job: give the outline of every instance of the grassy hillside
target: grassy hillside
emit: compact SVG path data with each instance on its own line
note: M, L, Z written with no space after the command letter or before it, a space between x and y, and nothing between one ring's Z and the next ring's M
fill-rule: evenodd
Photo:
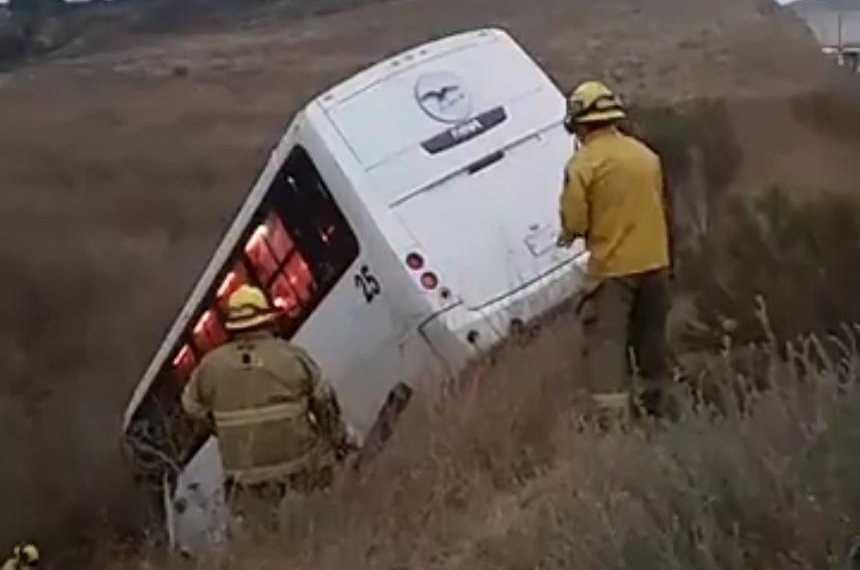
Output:
M105 520L112 526L134 525L136 510L116 452L120 415L135 382L272 145L296 108L319 90L382 56L422 41L476 25L501 25L512 31L564 87L592 74L610 81L635 105L671 119L678 109L694 108L687 119L653 123L648 129L676 159L679 194L716 208L715 197L790 183L792 200L825 188L851 193L858 177L856 134L845 119L857 110L833 94L834 71L818 55L807 33L791 18L750 0L667 0L647 6L631 1L545 0L541 10L519 0L401 1L339 14L295 20L280 16L278 5L232 29L154 34L150 31L109 41L97 51L26 67L0 78L0 251L4 272L0 347L6 356L0 390L0 441L15 464L0 475L0 503L17 516L0 518L0 545L23 535L36 536L49 546L72 543ZM788 283L777 279L779 264L767 265L774 286ZM575 365L567 365L563 378L575 378ZM738 311L750 310L746 298L739 297ZM786 293L781 306L794 310ZM531 379L503 369L501 374Z
M856 331L847 331L837 340L813 336L790 346L775 342L705 356L696 366L684 367L689 385L712 388L684 401L684 419L672 426L644 425L629 433L598 434L575 424L571 405L576 402L577 334L574 322L564 318L524 346L510 346L498 360L475 371L464 389L444 397L434 392L421 392L390 447L360 476L345 476L328 495L289 498L281 507L281 529L275 534L252 528L241 529L222 563L232 568L293 568L334 570L351 568L520 569L765 568L836 568L844 565L860 513L860 495L855 484L860 471L855 451L860 441L858 422ZM97 565L106 568L187 567L157 550L122 552L107 550Z

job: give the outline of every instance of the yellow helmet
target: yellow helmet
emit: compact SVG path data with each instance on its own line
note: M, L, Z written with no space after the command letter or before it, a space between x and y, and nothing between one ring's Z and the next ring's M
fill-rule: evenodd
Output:
M21 566L33 567L38 565L40 557L39 549L33 544L23 544L15 547L13 553L16 560Z
M225 326L228 330L236 331L252 328L271 322L276 318L276 314L263 291L259 288L247 285L243 285L230 295L228 300L227 315Z
M579 85L571 94L568 101L568 110L565 123L570 131L575 125L622 120L626 118L626 112L624 106L619 97L600 81L588 81Z

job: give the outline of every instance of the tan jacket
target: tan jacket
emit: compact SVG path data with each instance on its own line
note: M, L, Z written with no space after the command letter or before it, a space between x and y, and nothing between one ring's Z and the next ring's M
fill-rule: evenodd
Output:
M341 432L339 410L333 392L323 384L318 366L305 351L268 333L244 334L207 354L192 375L182 394L182 406L191 417L203 419L211 414L218 437L226 475L238 483L253 484L281 479L299 472L327 467L334 461L334 450Z
M20 570L16 559L13 557L6 560L3 564L1 570Z
M566 171L566 181L560 204L562 228L567 242L579 236L585 237L591 257L589 270L592 276L599 278L632 275L669 266L670 261L668 216L668 206L665 202L663 174L659 157L641 142L613 128L606 128L591 134L571 160Z

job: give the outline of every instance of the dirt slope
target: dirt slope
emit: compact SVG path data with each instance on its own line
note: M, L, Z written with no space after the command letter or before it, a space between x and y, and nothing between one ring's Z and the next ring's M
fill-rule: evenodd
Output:
M0 248L2 308L0 314L0 353L5 355L0 391L0 439L7 462L0 478L0 506L16 515L0 517L0 546L24 534L67 541L105 512L111 521L132 522L115 447L120 414L138 375L276 138L294 110L317 91L383 55L434 37L474 26L501 25L513 32L565 87L592 74L613 82L634 102L667 103L697 97L730 97L740 109L750 101L787 101L830 79L833 70L818 56L808 32L792 18L754 0L539 0L404 0L292 23L274 18L249 30L151 38L132 48L31 67L0 79ZM781 129L755 128L756 161L773 165L802 146L804 130L788 116L774 116ZM781 177L781 166L759 173L747 164L748 180ZM854 160L834 167L856 173ZM740 126L761 118L737 115ZM820 153L836 148L826 139Z

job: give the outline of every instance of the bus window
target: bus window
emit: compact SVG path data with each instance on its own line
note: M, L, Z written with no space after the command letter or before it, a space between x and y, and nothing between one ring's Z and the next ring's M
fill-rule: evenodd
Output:
M249 222L242 239L236 246L232 259L213 284L206 301L188 327L176 352L173 367L181 378L186 379L193 368L205 354L227 341L228 335L223 325L227 312L227 301L231 293L244 284L259 286L269 295L270 301L281 315L280 322L281 334L288 337L296 331L358 256L358 243L355 235L306 151L298 146L290 154L275 177L260 207Z
M224 327L229 295L244 284L257 286L264 290L279 313L279 334L289 339L321 303L358 257L359 245L356 236L307 152L302 147L294 147L273 180L257 210L252 216L226 262L208 285L208 290L174 346L171 357L163 365L155 385L148 396L156 401L145 409L165 411L163 417L170 425L166 432L170 440L159 443L163 451L179 450L182 457L190 457L205 438L195 432L188 436L187 420L180 407L181 388L202 358L230 338ZM154 417L146 416L144 422L161 421Z
M282 333L289 335L293 333L358 256L358 244L356 238L321 177L304 149L295 148L274 179L263 206L254 218L245 243L244 252L254 281L268 293L273 304L282 314Z

